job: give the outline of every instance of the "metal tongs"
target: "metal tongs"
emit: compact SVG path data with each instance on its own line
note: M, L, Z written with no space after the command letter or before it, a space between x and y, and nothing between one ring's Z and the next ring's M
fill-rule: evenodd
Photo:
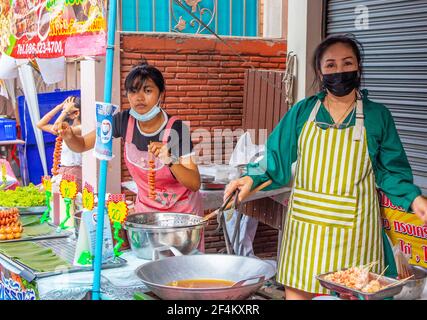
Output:
M224 209L228 207L228 205L234 197L234 200L232 206L233 210L237 207L238 201L238 197L240 190L236 189L226 200L224 205L220 208L217 217L218 226L216 230L217 231L219 231L222 227L227 253L230 254L235 254L234 250L234 246L236 235L234 232L233 237L231 241L230 240L228 232L226 227L226 223L224 215ZM240 229L240 219L239 221L239 231Z
M214 217L218 215L219 212L222 212L231 208L233 204L230 204L230 202L233 198L235 196L234 206L238 205L237 204L238 195L240 191L239 189L236 189L224 202L222 206L218 209L203 217L202 222L205 222ZM249 193L248 198L257 192L260 191L268 186L272 183L272 180L268 180L257 187Z
M226 227L225 219L224 215L224 211L232 208L236 208L238 204L238 197L241 189L236 189L232 194L228 196L221 207L213 212L204 217L202 221L204 222L216 216L217 216L218 226L216 231L219 231L222 227L223 231L226 248L228 254L235 254L234 249L234 244L239 243L240 233L240 222L243 214L239 212L236 225L233 233L232 240L230 240ZM268 180L250 192L248 197L252 195L270 185L273 181ZM230 202L234 198L233 204Z
M224 202L220 208L203 217L202 222L203 222L207 221L216 216L220 213L224 213L222 212L231 208L230 200L231 201L232 200L234 196L236 196L235 198L234 205L236 205L237 204L238 194L241 191L238 189L236 189Z

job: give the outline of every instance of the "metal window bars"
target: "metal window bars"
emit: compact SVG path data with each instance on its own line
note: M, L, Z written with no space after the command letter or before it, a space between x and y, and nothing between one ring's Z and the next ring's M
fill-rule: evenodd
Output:
M184 7L205 24L211 28L217 33L219 32L219 21L218 17L223 14L229 18L229 33L224 35L232 35L235 28L235 21L233 24L233 10L236 10L236 6L233 7L233 0L229 0L229 8L221 7L229 12L219 11L218 4L220 0L169 0L168 5L164 8L168 11L168 20L166 28L168 32L199 34L206 33L207 28L191 15L183 10ZM122 22L126 13L124 2L130 3L133 1L135 12L135 30L128 30L126 31L147 32L157 32L161 31L159 27L160 23L157 18L158 11L163 9L164 2L162 6L158 0L136 0L124 0L118 2L118 6L121 17L119 26L119 30L123 30L122 26ZM148 1L145 3L151 10L151 25L148 29L142 30L141 25L141 5L142 1ZM248 18L247 13L249 4L248 3L249 0L242 0L242 28L243 32L242 36L248 36L247 26L248 22ZM258 22L258 17L254 17L254 22L256 25L256 37L259 33ZM256 2L256 11L259 15L259 1ZM163 32L166 29L161 28Z

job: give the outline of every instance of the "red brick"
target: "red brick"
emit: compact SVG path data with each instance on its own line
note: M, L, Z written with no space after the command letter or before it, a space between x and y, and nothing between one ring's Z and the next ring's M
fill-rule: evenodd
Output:
M201 97L206 96L208 95L208 91L189 91L191 92L187 92L187 96L192 97Z
M219 103L210 103L209 106L211 108L219 108L226 109L230 107L230 103L225 103L222 101Z
M187 82L188 85L202 85L207 83L207 80L205 79L188 79Z
M177 79L191 79L198 78L198 74L194 73L178 73L175 75Z
M228 98L224 98L224 102L243 102L243 97L239 98L241 97L226 97Z
M200 66L207 67L219 67L220 63L217 61L200 61L199 64Z
M146 56L141 53L124 52L122 56L122 58L127 59L142 59L143 56Z
M260 67L265 68L276 68L279 66L275 63L260 63Z
M194 97L181 97L180 100L180 102L184 102L193 103L202 102L202 98Z
M184 60L186 61L177 61L177 66L180 67L195 67L200 65L200 62L190 61Z
M184 97L186 96L186 92L184 91L179 90L177 91L167 91L167 97L173 97L171 96L178 97Z
M229 81L230 85L244 85L244 79L230 79Z
M227 84L232 80L215 79L211 79L206 82L210 85L215 85L220 84L218 85Z
M229 98L213 97L204 97L206 98L202 98L202 102L214 103L218 103L223 101L223 99L229 99Z
M217 96L221 97L224 96L228 96L228 92L226 91L209 91L208 94L210 96Z
M175 79L177 78L175 73L172 73L162 72L164 79Z
M243 67L258 68L259 68L260 64L259 62L246 62L241 65Z
M208 68L208 72L211 73L228 73L230 70L231 69L223 68Z
M208 118L210 120L225 120L229 119L229 116L227 115L209 115Z
M143 54L143 57L148 60L149 63L152 63L154 59L155 60L163 60L165 59L165 55L157 54Z
M200 86L200 90L205 90L209 91L218 90L220 89L220 86L217 86L207 85L205 86Z
M169 79L166 83L167 87L169 84L174 85L183 85L187 84L187 80L183 79Z
M211 109L203 110L202 112L205 114L221 114L225 112L225 110L223 109L219 109L220 108L216 109ZM226 112L228 113L228 109Z
M217 56L213 56L212 59L212 60L217 61L228 61L230 60L230 56L224 55L215 55Z
M227 91L238 91L243 92L243 87L239 85L224 85L226 86L222 86L221 89Z
M205 115L191 115L186 117L188 118L186 119L191 120L206 120L207 118L207 116ZM191 124L194 125L194 124L195 123Z
M189 55L188 54L187 59L191 61L191 60L195 60L199 61L200 60L205 61L209 61L211 57L210 55Z
M176 109L168 109L167 112L172 116L177 116L178 114L178 110Z
M208 68L206 67L188 67L188 72L193 73L206 73L208 72Z
M200 124L203 126L217 126L221 125L221 121L200 121Z
M178 114L183 115L192 115L197 114L198 111L193 109L179 109L177 110Z
M191 108L203 109L210 108L210 105L207 103L191 104L191 103L187 105Z
M221 67L229 67L227 68L234 67L241 67L242 63L247 61L237 62L238 61L234 62L221 62Z
M200 86L192 85L181 85L179 88L180 91L198 91L200 90Z
M188 108L188 104L180 103L168 103L167 101L166 110L173 109L181 109Z
M164 70L166 70L166 72L171 73L183 73L188 71L188 68L184 67L168 67Z
M199 75L198 73L198 78L201 79L214 79L219 78L219 75L214 73L200 73Z
M252 58L251 56L249 60L252 62L268 62L269 60L270 59L266 57L254 56Z
M180 53L185 55L190 54L197 54L198 52L198 50L196 49L186 49L188 50L178 49L180 50L176 50Z
M269 61L273 63L285 63L286 61L286 57L270 57Z
M187 60L187 56L184 54L177 55L171 54L167 54L169 55L165 55L164 58L166 60L181 61L185 61Z
M178 97L173 97L169 96L165 98L165 103L169 104L173 103L177 103L180 102L180 98Z
M239 78L239 75L234 73L229 73L231 74L219 74L219 78L224 79L234 79Z

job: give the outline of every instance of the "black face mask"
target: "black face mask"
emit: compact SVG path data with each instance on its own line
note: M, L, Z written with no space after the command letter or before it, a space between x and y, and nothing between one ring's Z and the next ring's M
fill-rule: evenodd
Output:
M333 95L340 97L347 95L354 89L359 87L360 83L360 80L357 69L356 71L338 73L324 74L322 82L324 88L328 89Z

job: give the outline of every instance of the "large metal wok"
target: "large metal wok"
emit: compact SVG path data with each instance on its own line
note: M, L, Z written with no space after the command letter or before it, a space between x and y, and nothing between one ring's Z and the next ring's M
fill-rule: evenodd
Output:
M202 255L190 255L170 257L160 260L147 263L141 266L135 271L137 276L142 280L149 289L161 299L170 300L242 300L247 298L261 287L265 281L275 275L275 268L268 263L260 259L241 256L216 254L206 254ZM231 287L213 288L188 288L176 287L165 285L171 282L189 279L215 279L232 281L236 283Z

